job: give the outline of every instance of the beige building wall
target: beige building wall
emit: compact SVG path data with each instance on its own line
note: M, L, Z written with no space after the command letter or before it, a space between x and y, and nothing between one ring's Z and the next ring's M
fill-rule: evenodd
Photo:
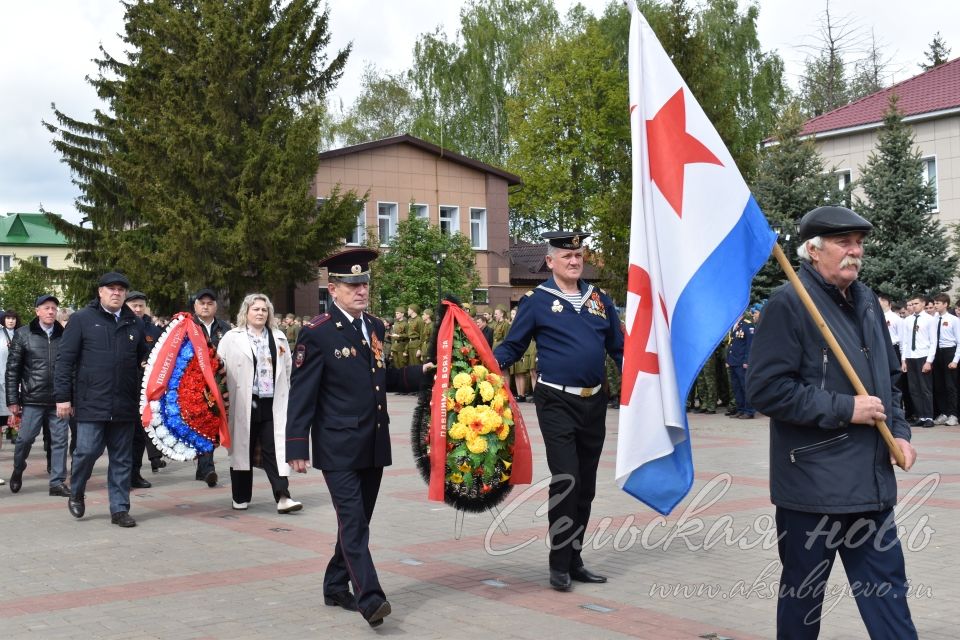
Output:
M47 266L52 269L62 269L75 266L75 261L66 258L71 251L69 247L59 246L15 245L2 245L0 248L0 255L8 255L13 256L11 260L11 268L16 266L17 261L29 259L35 256L47 256Z
M476 263L480 278L480 288L487 289L490 304L509 304L510 297L508 249L508 185L506 179L449 160L408 144L399 143L323 159L317 171L313 194L319 198L326 197L338 184L342 191L354 190L359 194L369 193L364 210L364 220L367 233L378 233L378 203L397 203L397 222L407 219L410 204L426 205L428 221L434 225L440 224L440 207L458 207L456 230L470 238L470 209L475 208L486 209L485 249L475 249Z
M936 162L936 183L938 194L938 207L935 214L944 226L960 221L960 116L918 122L909 123L914 132L916 146L923 158L933 158ZM815 141L828 169L835 165L834 171L850 170L852 181L858 181L862 175L861 168L866 165L868 157L877 145L878 129L829 137L817 137ZM859 197L864 198L862 190L858 188L853 193Z

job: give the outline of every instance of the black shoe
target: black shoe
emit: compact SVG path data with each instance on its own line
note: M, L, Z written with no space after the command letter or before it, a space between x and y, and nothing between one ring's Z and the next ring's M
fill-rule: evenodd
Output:
M162 459L151 459L151 469L153 473L158 473L160 469L164 468L167 466L165 461L161 458Z
M550 569L550 579L549 581L552 588L558 591L570 591L572 586L571 581L571 575L567 572Z
M130 484L131 488L148 488L152 487L152 483L146 480L141 476L138 475L132 478Z
M517 403L525 403L526 401L526 396L524 395L516 395L515 399Z
M49 488L49 495L59 497L70 497L71 493L69 487L65 484L62 483L58 485Z
M925 428L931 428L935 426L934 421L928 418L929 419L924 419L920 420L918 426ZM12 488L12 477L11 480L11 490Z
M572 568L569 573L570 578L579 582L590 583L606 583L608 579L604 576L598 575L581 566L581 567Z
M724 415L729 417L733 417L736 416L740 413L738 409L735 407L731 407L726 411Z
M121 511L111 514L111 523L119 526L123 528L130 528L136 526L136 521L131 517L127 511Z
M218 477L216 471L211 471L205 475L204 480L207 484L211 489L217 485Z
M324 594L324 604L327 606L338 606L350 611L358 611L358 608L356 600L353 594L345 590L328 595Z
M22 471L14 470L11 475L9 482L9 486L12 493L18 493L22 487Z
M746 420L749 419L754 419L756 415L752 414L742 413L737 416L737 418Z
M76 518L82 518L85 512L84 496L82 495L77 496L71 495L68 500L68 509L71 515Z
M392 609L388 601L384 600L378 605L371 608L369 613L365 612L364 611L363 616L371 627L377 627L381 625L385 617L391 613Z

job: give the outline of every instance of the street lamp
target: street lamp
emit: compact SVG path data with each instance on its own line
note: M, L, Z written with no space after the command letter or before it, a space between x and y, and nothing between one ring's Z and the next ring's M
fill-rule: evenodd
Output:
M442 266L447 254L444 252L432 252L432 256L437 268L437 277L438 305L440 304L442 293L442 283L441 279L442 275Z

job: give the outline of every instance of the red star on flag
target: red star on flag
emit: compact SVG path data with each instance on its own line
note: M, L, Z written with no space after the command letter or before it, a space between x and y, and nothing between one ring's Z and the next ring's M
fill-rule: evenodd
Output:
M678 217L682 217L682 208L685 165L695 163L722 164L710 150L686 131L684 97L682 87L662 106L653 119L646 122L647 144L651 179L657 186Z

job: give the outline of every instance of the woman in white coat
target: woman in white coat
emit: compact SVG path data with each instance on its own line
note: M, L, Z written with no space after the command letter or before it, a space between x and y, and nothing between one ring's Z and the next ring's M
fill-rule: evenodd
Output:
M236 327L225 334L218 345L218 355L224 362L229 396L230 462L233 509L246 510L252 497L252 466L262 466L270 482L279 513L290 513L302 509L302 504L291 499L288 486L289 467L285 456L286 418L292 360L288 340L282 332L276 329L272 303L265 294L254 293L246 296L239 311Z

